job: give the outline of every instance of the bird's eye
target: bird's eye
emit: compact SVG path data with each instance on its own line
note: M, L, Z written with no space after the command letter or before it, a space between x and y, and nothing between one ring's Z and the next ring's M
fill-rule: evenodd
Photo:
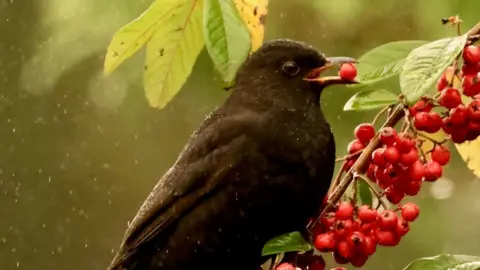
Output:
M294 76L298 74L300 70L300 68L297 63L296 63L292 61L287 61L283 66L283 71L289 75L292 76Z

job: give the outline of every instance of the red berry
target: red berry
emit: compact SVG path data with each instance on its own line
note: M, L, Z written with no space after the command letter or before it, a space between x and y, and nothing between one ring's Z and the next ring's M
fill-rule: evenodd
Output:
M395 145L400 152L401 153L406 153L410 152L412 148L415 148L416 143L414 138L408 133L401 133L397 138L396 144Z
M361 253L357 253L351 258L350 262L353 266L359 268L363 266L366 262L368 260L368 256L365 254Z
M380 213L379 218L379 222L378 224L381 229L391 229L396 227L398 218L396 214L396 213L390 210L385 210L384 212Z
M347 64L342 64L338 73L338 76L345 80L354 80L354 79L357 75L357 70L354 64L350 63L345 63Z
M362 205L362 206L358 208L358 218L364 223L370 223L376 221L377 215L377 211L369 206L367 205Z
M385 157L385 148L379 148L375 150L374 150L372 154L372 157L373 163L379 166L386 166L387 163Z
M473 100L468 106L468 115L469 119L476 120L480 120L480 100Z
M415 128L421 131L425 131L428 127L429 123L429 113L425 112L420 112L415 115L413 125L414 123Z
M315 237L314 244L315 248L321 252L330 252L334 250L336 246L336 242L334 237L332 233L322 233L324 234L320 234Z
M340 241L337 246L337 250L340 256L344 258L349 259L354 255L354 248L351 246L345 241Z
M448 82L446 77L446 73L443 73L441 77L439 78L437 82L436 87L438 91L441 91L447 87L448 87L449 82Z
M364 243L365 243L363 246L362 253L363 253L367 255L373 255L371 254L375 253L377 244L376 240L371 236L365 236Z
M413 196L417 195L421 188L421 181L408 181L404 191L405 191L405 194L409 196Z
M420 209L419 209L418 205L417 205L413 203L405 203L401 208L401 214L404 220L409 221L407 222L412 222L418 217Z
M365 236L362 232L358 231L354 231L346 240L349 245L355 250L359 250L363 249L364 242L365 240Z
M401 155L400 157L400 161L403 165L408 166L414 163L419 160L418 154L418 150L415 148L411 148L411 150L407 153Z
M384 154L385 160L390 163L394 163L398 161L400 158L400 154L398 150L395 146L390 146L385 149Z
M462 67L462 71L464 75L477 75L480 70L480 63L473 64L465 63Z
M296 267L293 265L289 263L286 262L284 263L279 264L276 268L276 270L296 270Z
M465 46L463 53L463 58L466 63L474 64L478 64L476 63L480 62L480 46L470 45L466 47Z
M431 154L431 158L438 163L443 166L447 164L449 162L450 158L450 151L445 146L437 145L436 145L433 150Z
M467 121L468 117L468 108L463 105L459 105L459 106L451 110L450 111L450 120L453 125L462 125Z
M443 124L441 116L438 113L434 112L429 112L428 115L428 123L425 130L426 131L430 133L434 133L440 130Z
M375 135L375 130L372 124L368 123L364 123L359 125L355 128L354 133L355 137L360 141L364 143L368 143Z
M442 176L443 171L442 167L438 162L431 160L425 164L425 181L431 181L429 182L435 181Z
M398 204L404 197L404 192L402 191L400 191L394 188L387 188L385 191L387 199L392 203L394 204Z
M468 134L468 129L463 127L461 127L459 128L453 129L450 134L451 136L451 140L455 143L462 143L465 141Z
M321 217L320 222L324 227L328 229L329 228L334 225L336 221L335 214L336 213L331 212L327 212L329 213L326 213Z
M396 142L397 134L396 130L391 127L384 127L380 132L380 139L381 143L387 146L392 146Z
M323 259L320 261L316 261L314 262L309 264L308 266L308 270L325 270L325 261L323 261Z
M336 262L336 263L341 264L345 264L349 263L349 259L342 257L339 252L338 249L334 252L333 253L333 257ZM340 268L341 270L341 267Z
M347 202L341 202L338 206L335 215L338 220L348 220L352 218L353 216L354 211L354 207L351 203Z
M426 97L422 97L421 99L416 102L413 106L409 108L409 113L410 111L411 116L415 116L418 112L430 112L434 106L430 98Z
M395 246L399 243L400 239L396 234L391 231L387 230L377 230L376 232L376 236L378 240L378 244L382 246Z
M353 221L349 220L344 220L346 221L337 221L336 225L335 226L335 231L336 235L340 238L343 238L349 235L354 229L354 225Z
M456 107L462 103L462 100L460 92L457 89L453 88L448 88L444 90L443 90L440 96L439 101L440 105L441 105L449 109L452 109Z
M349 154L353 154L358 152L364 149L365 148L365 144L361 142L361 141L357 139L349 143L349 146L348 144L347 149Z
M472 97L479 94L480 92L480 80L478 76L479 75L467 75L463 77L462 85L463 89L463 93L464 95Z
M409 231L409 225L407 221L403 219L398 219L397 228L396 226L396 231L399 236L403 236L407 234Z
M412 164L409 168L408 171L408 175L411 181L421 181L425 175L426 170L425 169L424 165L418 160Z

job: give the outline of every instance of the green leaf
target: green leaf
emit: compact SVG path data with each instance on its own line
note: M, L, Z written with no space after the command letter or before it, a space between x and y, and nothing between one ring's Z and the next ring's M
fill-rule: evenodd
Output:
M303 252L308 251L313 249L313 246L304 239L300 232L297 231L285 234L276 237L268 241L264 246L262 250L262 256L264 256L286 252L298 251Z
M144 85L147 98L151 106L162 109L178 93L192 71L195 62L204 45L202 30L203 6L203 0L156 0L162 3L161 10L167 10L161 17L157 18L158 24L154 33L147 45L146 52L146 62L144 74Z
M147 43L155 32L158 26L163 27L160 23L164 23L164 19L170 11L177 1L163 1L157 0L140 16L133 21L123 27L115 33L109 45L106 55L104 65L104 72L107 74L112 72L127 59L133 55Z
M381 89L379 90L365 90L358 93L351 97L346 103L344 107L344 111L353 111L368 110L380 108L397 103L399 102L399 98L394 94L386 90Z
M385 44L375 48L361 56L358 60L357 68L358 74L356 78L361 84L351 86L356 86L374 83L391 77L400 73L405 60L405 59L412 50L428 42L427 41L411 40L406 41L398 41Z
M404 270L476 270L480 269L480 257L465 255L442 254L432 257L427 257L418 259L409 264Z
M368 185L368 184L365 183L365 181L360 180L358 181L357 182L357 201L362 205L367 205L372 206L372 193Z
M433 86L444 71L454 60L461 52L466 42L467 37L464 35L456 37L441 39L424 45L413 50L408 56L400 74L400 87L408 103L414 103L426 93Z
M207 50L213 61L217 70L221 75L225 84L230 85L233 81L237 70L246 58L250 50L251 45L250 36L248 31L238 12L236 7L232 0L206 0L204 9L203 32Z

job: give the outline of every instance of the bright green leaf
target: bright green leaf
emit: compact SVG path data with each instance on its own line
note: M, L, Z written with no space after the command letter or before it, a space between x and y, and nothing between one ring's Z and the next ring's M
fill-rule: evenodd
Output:
M372 193L367 183L365 183L365 181L360 180L358 181L357 182L357 201L362 205L367 205L372 206Z
M203 6L204 0L156 0L163 4L161 10L169 10L160 18L158 18L158 26L147 45L146 54L146 62L144 74L144 85L147 98L151 106L162 109L178 92L186 81L192 70L195 62L204 45L202 30Z
M399 98L394 94L386 90L381 89L379 90L365 90L358 93L351 97L346 103L344 107L344 111L351 111L368 110L380 108L397 103L399 102Z
M268 241L264 246L262 250L262 255L264 256L286 252L298 251L303 252L308 251L313 249L313 246L305 240L303 236L297 231L285 234L276 237Z
M452 64L453 61L462 50L466 42L466 35L456 37L441 39L424 45L413 50L408 56L400 74L400 85L402 92L409 103L413 103L423 96L426 92L430 90L447 67Z
M206 0L204 11L203 30L204 37L207 50L213 61L218 72L222 75L224 83L230 85L234 79L237 70L249 54L251 45L249 33L244 23L239 15L236 7L232 0Z
M151 6L140 16L136 19L123 27L115 33L111 41L105 58L104 71L107 74L113 72L120 64L133 55L148 42L158 27L162 28L165 21L165 17L171 16L171 11L174 6L178 5L178 1L164 1L158 0L153 2Z
M465 255L441 254L433 257L427 257L418 259L409 264L404 270L480 270L480 257Z
M427 41L411 40L401 41L392 42L379 46L366 53L359 58L357 66L358 74L356 78L362 84L356 84L351 86L361 86L365 84L371 84L391 77L400 73L404 63L405 59L412 50L428 42Z

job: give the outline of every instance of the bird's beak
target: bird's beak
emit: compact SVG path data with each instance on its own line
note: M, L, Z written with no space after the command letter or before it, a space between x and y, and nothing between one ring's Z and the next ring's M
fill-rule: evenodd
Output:
M304 79L304 80L317 83L325 86L335 84L355 84L359 82L353 80L349 80L343 79L338 76L331 76L319 77L323 72L336 66L347 63L354 63L358 62L354 59L349 57L329 57L324 65L316 68L311 71Z

